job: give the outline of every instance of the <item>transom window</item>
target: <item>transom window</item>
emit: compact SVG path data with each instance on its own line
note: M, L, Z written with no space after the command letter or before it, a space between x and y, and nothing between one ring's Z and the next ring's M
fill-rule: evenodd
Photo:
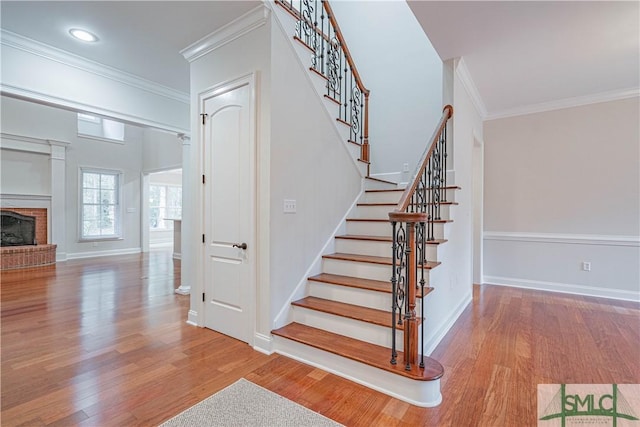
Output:
M88 240L121 238L121 213L120 202L121 172L114 171L87 169L82 168L81 173L81 235L81 239Z
M124 142L124 123L98 116L84 113L78 113L77 118L78 136L101 139L113 142L122 143Z

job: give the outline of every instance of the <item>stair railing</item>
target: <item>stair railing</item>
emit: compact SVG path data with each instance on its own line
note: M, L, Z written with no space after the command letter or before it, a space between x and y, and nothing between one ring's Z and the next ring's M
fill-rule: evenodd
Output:
M329 2L325 0L274 0L297 19L295 39L308 48L311 53L311 70L326 80L326 92L325 97L337 104L339 110L337 120L350 127L349 142L360 145L360 159L368 164L370 160L369 137L369 121L368 117L370 92L364 85L348 48Z
M453 114L453 106L447 105L418 165L412 180L406 188L396 208L388 214L393 229L392 252L392 345L391 364L397 364L396 331L399 327L403 327L404 343L404 362L406 370L412 370L420 358L419 367L424 369L424 350L418 348L424 346L424 323L419 341L418 330L419 322L424 322L424 300L421 304L420 319L416 313L416 299L419 289L424 297L425 283L424 269L428 268L425 249L425 242L434 240L434 222L441 219L441 204L446 201L447 139L447 123Z

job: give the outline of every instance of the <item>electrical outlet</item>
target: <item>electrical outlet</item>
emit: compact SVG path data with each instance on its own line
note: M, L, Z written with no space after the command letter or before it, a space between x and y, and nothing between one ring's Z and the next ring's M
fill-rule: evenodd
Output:
M409 172L409 163L404 163L403 166L403 172Z
M583 262L582 265L582 270L587 272L591 271L591 262Z
M285 213L296 213L296 200L286 199L284 200L283 211Z

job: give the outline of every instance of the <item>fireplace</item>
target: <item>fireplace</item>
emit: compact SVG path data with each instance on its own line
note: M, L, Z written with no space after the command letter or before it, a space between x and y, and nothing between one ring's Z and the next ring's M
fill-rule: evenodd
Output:
M12 246L35 245L37 244L35 232L36 228L35 226L36 220L35 216L23 215L16 212L5 210L0 210L0 246Z
M11 210L4 209L0 210L0 224L1 242L0 253L1 263L0 270L7 270L41 266L54 264L56 259L56 244L48 244L47 227L48 220L46 208L11 208Z

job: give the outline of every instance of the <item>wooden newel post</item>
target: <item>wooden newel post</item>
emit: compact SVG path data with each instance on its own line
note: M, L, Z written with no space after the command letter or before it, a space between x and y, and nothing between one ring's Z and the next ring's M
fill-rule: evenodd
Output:
M415 227L415 222L407 222L407 263L408 267L407 272L407 302L405 314L404 335L404 357L406 370L411 370L411 366L417 363L418 355L418 327L416 313L415 309L416 305L416 293L417 277L416 250Z
M365 98L364 111L364 121L363 142L361 155L363 161L370 162L369 132L369 90L364 93Z

